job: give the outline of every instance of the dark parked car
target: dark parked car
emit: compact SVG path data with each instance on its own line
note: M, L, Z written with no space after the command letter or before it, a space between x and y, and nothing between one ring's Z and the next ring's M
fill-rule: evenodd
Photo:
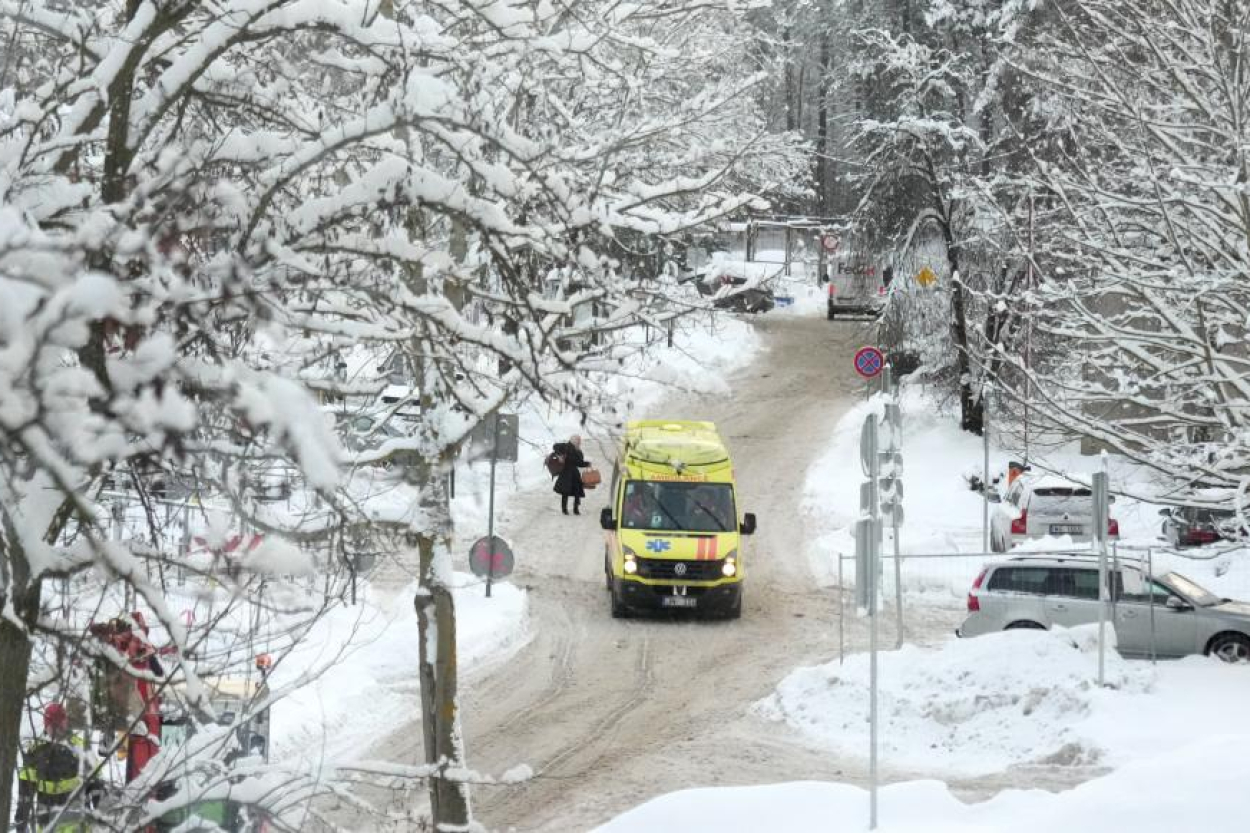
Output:
M711 297L713 306L717 309L749 313L759 313L771 311L775 305L774 292L765 286L763 281L735 275L711 272L703 277L696 285L702 295Z
M1231 511L1189 506L1161 509L1160 513L1164 518L1162 526L1162 535L1173 547L1197 546L1245 536L1238 535L1238 524L1235 513Z

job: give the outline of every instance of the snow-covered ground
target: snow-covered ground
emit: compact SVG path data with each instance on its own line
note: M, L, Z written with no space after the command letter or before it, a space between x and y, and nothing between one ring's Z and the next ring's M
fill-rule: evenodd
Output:
M292 692L272 710L274 754L333 766L367 753L372 743L405 722L418 707L418 633L409 574L393 569L377 587L362 583L357 605L337 608L318 622L306 640L277 666L269 679L274 690L290 687ZM676 329L673 348L659 340L627 363L620 377L607 381L607 392L623 414L639 413L673 389L724 391L726 375L751 360L761 343L751 324L729 314L684 318ZM502 659L529 639L526 593L506 580L496 580L490 600L485 598L483 581L467 572L467 552L472 541L487 534L489 463L483 460L457 463L456 496L452 502L455 538L456 580L458 649L462 667ZM525 402L520 409L519 461L497 465L495 505L497 525L505 528L511 502L521 491L550 490L550 479L542 463L552 443L579 432L590 438L611 433L610 417L582 428L579 415ZM592 443L587 450L592 462L606 469L607 462ZM515 546L518 563L527 557L523 546Z
M1245 785L1250 777L1250 735L1235 733L1195 740L1174 754L1138 760L1107 776L1057 794L1036 790L1008 790L983 803L969 804L958 800L943 782L932 780L902 782L882 787L879 798L879 832L884 833L1186 833L1240 833L1246 829ZM631 810L598 829L598 833L647 833L658 830L714 830L720 833L808 833L814 830L867 830L869 797L865 789L844 784L813 782L794 782L763 786L690 790L665 795Z
M314 626L308 635L274 670L269 678L273 691L290 686L292 691L272 710L273 755L280 760L298 759L302 763L342 764L367 754L372 743L401 725L419 706L419 645L417 621L413 606L415 584L393 594L364 586L357 605L334 608ZM493 588L492 599L486 599L475 576L457 573L456 597L458 657L462 667L470 667L487 659L500 659L527 640L525 593L504 582Z
M887 784L880 793L880 831L1040 832L1229 833L1246 829L1245 779L1250 775L1250 734L1236 734L1250 696L1250 669L1199 656L1159 665L1122 659L1110 646L1105 657L1107 688L1097 686L1096 625L1069 630L1010 632L963 641L947 635L924 647L912 644L880 654L880 749L883 773L923 773L950 779L982 778L1035 766L1085 771L1093 780L1063 792L1007 790L982 803L964 803L939 779ZM966 486L965 474L981 471L982 441L960 432L953 416L936 408L918 391L907 391L903 404L905 427L903 442L906 521L899 541L902 554L981 552L982 500ZM601 833L670 829L802 831L867 827L868 795L859 787L836 783L794 782L764 786L690 790L664 795L620 816L600 829ZM769 696L751 707L759 718L785 724L811 745L838 759L867 761L869 656L855 653L843 661L792 670ZM859 403L840 420L807 477L803 510L813 534L809 558L823 585L836 583L838 556L854 553L850 529L857 514L860 473L858 442L863 418L881 405L875 401ZM903 582L906 604L961 608L968 588L986 558L979 554L953 558L904 560ZM1243 550L1216 555L1210 550L1177 554L1155 553L1155 570L1178 569L1223 594L1250 596L1250 559ZM1123 498L1112 507L1128 546L1159 546L1157 506ZM1105 463L1062 448L1048 451L1045 467L1087 476ZM1132 467L1108 460L1112 481L1140 488L1145 480ZM991 471L1003 472L1010 455L996 446L991 449ZM1052 550L1073 543L1055 538L1038 545ZM853 562L845 562L845 583L854 583Z
M992 774L1022 764L1117 767L1146 756L1171 754L1197 738L1221 736L1250 699L1250 669L1200 657L1162 664L1124 660L1110 648L1105 658L1106 688L1097 687L1096 625L1067 630L1006 632L963 640L952 637L936 647L909 646L879 654L882 759L890 769L967 776ZM866 756L869 742L867 715L869 669L868 655L855 653L844 662L794 670L756 710L763 717L787 723L813 741L846 757Z

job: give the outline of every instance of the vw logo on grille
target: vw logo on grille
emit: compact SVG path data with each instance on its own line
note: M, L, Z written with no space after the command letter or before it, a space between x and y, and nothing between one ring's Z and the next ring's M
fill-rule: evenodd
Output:
M678 576L682 576L686 574L687 570L687 564L679 562L674 567L674 574Z

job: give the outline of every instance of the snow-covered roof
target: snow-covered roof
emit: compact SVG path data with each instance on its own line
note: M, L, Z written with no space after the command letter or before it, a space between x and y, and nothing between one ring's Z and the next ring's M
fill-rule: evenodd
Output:
M1046 473L1035 476L1031 475L1026 477L1025 484L1029 489L1047 488L1091 489L1089 485L1080 483L1055 474Z

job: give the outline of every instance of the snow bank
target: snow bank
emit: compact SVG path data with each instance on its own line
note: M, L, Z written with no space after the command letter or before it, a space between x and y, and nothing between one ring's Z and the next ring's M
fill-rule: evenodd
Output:
M273 756L279 760L293 756L305 762L342 763L367 754L371 746L410 721L419 708L418 666L419 644L413 585L393 595L364 590L358 606L333 608L310 633L271 673L271 688L276 691L286 686L299 686L272 708ZM496 584L491 600L484 599L482 585L472 576L456 574L457 640L461 668L504 656L522 646L528 638L526 623L527 601L524 591L508 584Z
M985 802L971 805L961 802L939 781L912 781L883 786L879 798L880 833L1106 833L1117 830L1138 833L1178 833L1195 830L1204 833L1241 833L1246 827L1245 785L1250 777L1250 735L1236 735L1192 741L1176 756L1149 758L1065 792L1054 794L1038 790L1004 792ZM807 833L817 829L856 830L867 828L868 796L864 789L840 783L795 782L763 786L688 790L665 795L629 811L598 829L598 833L648 833L655 830L715 830L719 833Z
M891 768L976 775L998 772L1014 764L1038 762L1097 763L1101 753L1081 724L1091 716L1097 702L1111 695L1096 687L1097 651L1084 628L1071 631L1006 632L968 640L953 640L936 649L906 645L899 651L880 654L879 712L883 721L881 755ZM862 757L869 745L868 705L869 655L853 654L844 663L797 669L785 678L772 696L755 705L759 715L786 723L813 740L850 757ZM1121 693L1147 691L1153 676L1149 664L1131 665L1112 651L1107 658L1107 682Z
M777 299L777 307L768 315L815 317L824 317L827 311L827 296L825 287L816 285L813 279L801 274L797 274L788 278L782 276L775 281L773 287ZM787 306L782 298L788 298L792 301Z
M965 775L985 775L1023 764L1116 766L1148 754L1161 754L1205 734L1219 737L1250 695L1250 668L1230 666L1202 657L1158 665L1124 660L1109 647L1105 661L1107 688L1097 688L1096 625L1069 630L1004 632L966 640L952 639L935 648L906 647L879 655L882 760L888 768ZM754 706L758 715L786 723L812 741L850 757L865 757L868 746L868 655L856 653L844 662L797 669L783 680L774 694Z
M981 497L969 490L962 473L971 466L980 467L983 451L980 439L959 430L957 422L935 409L920 390L905 389L902 400L905 522L899 538L902 553L981 552ZM836 584L838 555L854 556L853 525L859 514L859 488L863 479L859 453L860 430L867 415L881 413L880 398L855 404L837 421L825 448L807 472L802 508L812 529L818 530L807 550L812 570L821 585ZM953 570L949 562L929 565L909 562L905 589L916 592L937 590L948 600L963 597L983 560L971 559ZM991 467L1006 469L1007 453L992 449ZM853 562L843 563L847 585L853 583Z

